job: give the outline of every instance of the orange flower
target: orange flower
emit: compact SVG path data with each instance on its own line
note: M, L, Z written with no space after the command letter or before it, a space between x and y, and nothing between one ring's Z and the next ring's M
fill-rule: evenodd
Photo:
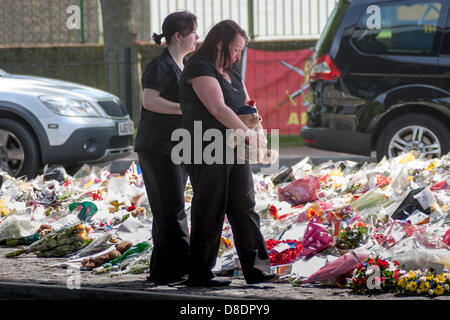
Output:
M368 225L360 221L359 221L355 223L354 226L359 227L364 227Z
M310 220L312 220L315 215L321 222L322 220L322 215L323 211L321 207L316 202L309 207L307 211L307 215Z
M233 244L232 243L229 239L222 237L221 236L221 241L226 245L224 246L228 249L229 247L230 249L233 248Z

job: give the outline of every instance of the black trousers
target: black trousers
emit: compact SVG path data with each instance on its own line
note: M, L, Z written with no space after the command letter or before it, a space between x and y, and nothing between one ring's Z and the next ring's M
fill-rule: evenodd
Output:
M193 280L207 280L215 276L212 271L217 257L224 222L225 212L232 228L234 241L243 271L245 280L259 280L262 276L262 272L270 271L270 263L263 236L259 229L260 225L259 217L255 210L254 186L250 164L225 164L217 165L195 164L187 166L194 193L191 210L191 221L189 278Z
M189 234L185 206L184 192L187 179L187 173L184 166L173 164L170 155L154 150L138 151L139 161L153 218L152 232L153 244L154 245L150 261L150 279L157 281L175 281L188 273L187 263L189 255Z

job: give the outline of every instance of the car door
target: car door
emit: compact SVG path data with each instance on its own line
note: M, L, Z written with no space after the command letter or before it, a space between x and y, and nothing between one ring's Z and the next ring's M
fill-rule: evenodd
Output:
M442 10L446 6L446 2L439 0L410 0L410 1L374 2L365 6L355 27L345 33L350 37L349 46L344 60L348 62L343 68L345 72L342 85L348 90L351 95L364 99L367 103L357 116L357 126L363 132L374 123L373 119L400 101L428 101L433 99L433 90L440 39L440 35L437 31L439 26L443 24Z
M436 86L438 89L436 92L436 99L441 106L449 111L450 105L450 9L447 9L448 13L445 27L443 30L443 36L442 43L438 60L436 71Z

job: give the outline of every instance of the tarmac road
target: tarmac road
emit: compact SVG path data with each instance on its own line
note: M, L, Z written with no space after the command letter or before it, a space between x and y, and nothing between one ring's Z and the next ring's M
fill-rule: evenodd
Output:
M293 165L302 160L306 157L310 157L312 163L315 165L331 160L334 162L348 160L354 161L359 163L370 162L376 162L376 157L371 155L370 157L322 150L321 150L303 146L301 147L284 147L279 149L279 167ZM111 165L111 172L116 173L122 173L127 170L134 160L138 165L138 160L137 153L133 152L131 155L115 161L97 164L99 166ZM261 167L260 165L252 165L253 171L255 173L259 171Z

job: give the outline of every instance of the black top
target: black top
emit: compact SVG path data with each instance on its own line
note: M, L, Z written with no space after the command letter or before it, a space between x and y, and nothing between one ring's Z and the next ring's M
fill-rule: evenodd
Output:
M172 142L171 137L172 131L182 126L182 116L180 115L158 113L145 109L142 105L141 112L141 116L138 128L135 144L135 150L138 151L151 149L155 149L165 153L170 153L172 148L178 142ZM171 56L167 48L165 48L162 53L149 62L143 74L142 81L142 85L143 89L148 88L159 91L161 97L173 102L179 102L179 90L178 85L182 72Z
M236 113L241 106L245 104L246 97L239 68L235 63L225 71L230 75L232 82L230 83L222 76L214 64L209 58L202 56L195 56L189 60L185 67L179 84L180 88L180 102L183 115L183 126L189 130L193 129L194 121L202 121L202 127L203 131L209 128L217 128L222 130L226 129L217 119L210 114L208 110L199 99L188 80L201 76L209 76L217 79L221 87L226 105Z

